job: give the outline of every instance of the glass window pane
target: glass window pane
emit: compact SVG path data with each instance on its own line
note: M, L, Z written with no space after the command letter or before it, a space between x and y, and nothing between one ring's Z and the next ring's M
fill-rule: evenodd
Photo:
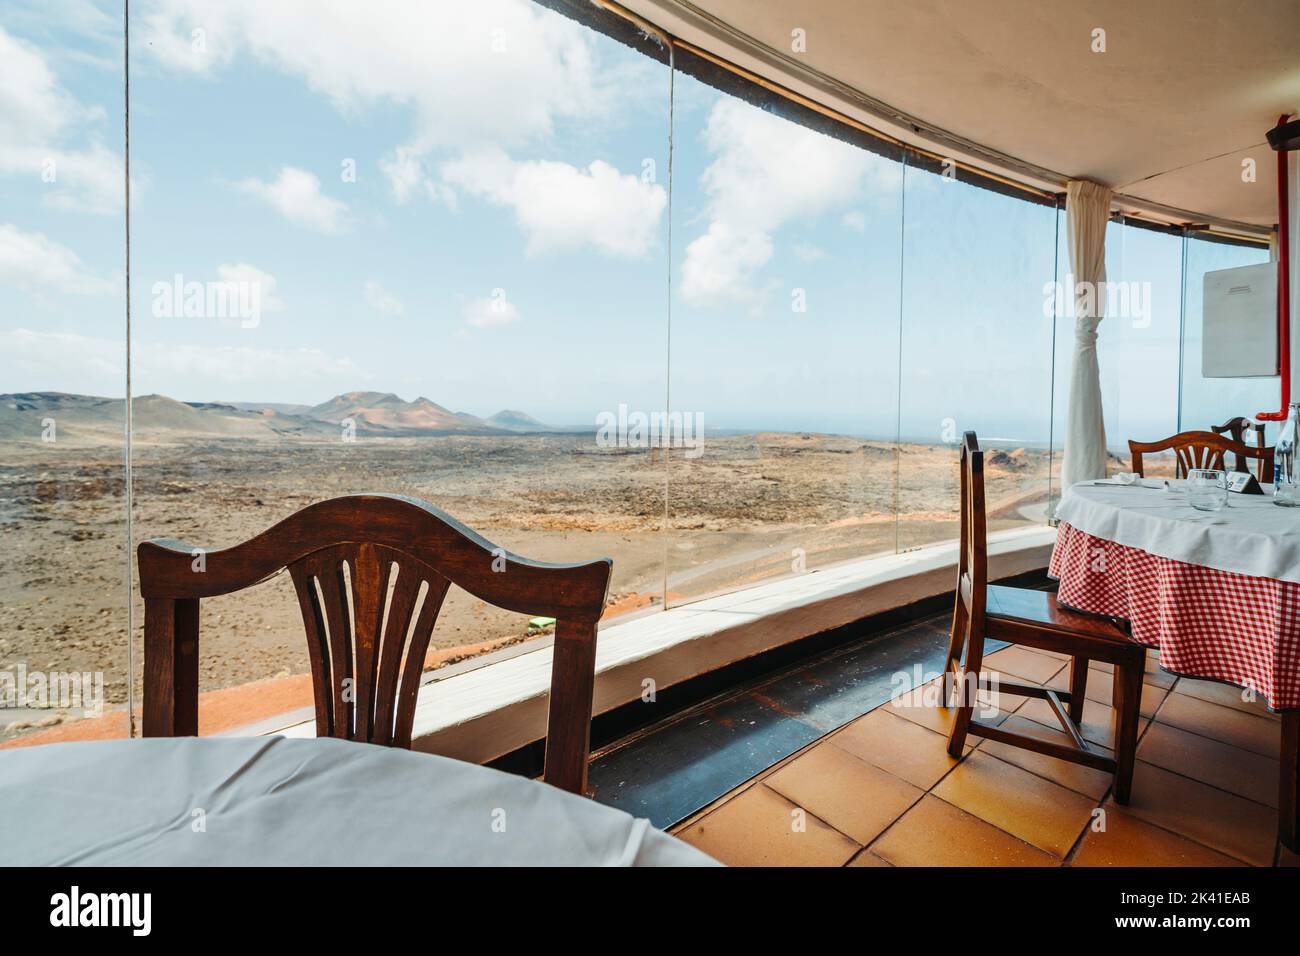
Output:
M56 24L37 7L0 6L0 262L0 520L5 544L0 571L0 745L19 736L32 741L126 734L127 648L127 555L124 447L125 358L123 95L121 21L94 9L77 26Z
M874 553L893 551L893 452L897 379L899 236L902 165L678 74L674 132L674 235L671 381L673 413L703 425L703 441L695 449L671 450L669 487L671 519L667 577L669 601L677 602Z
M1178 433L1177 409L1182 281L1182 236L1130 225L1112 224L1107 236L1107 314L1100 327L1098 350L1107 438L1112 470L1130 471L1129 440L1154 441ZM1143 469L1147 474L1172 477L1174 463L1171 455L1145 456Z
M359 29L348 5L306 9L248 4L212 20L141 18L134 47L133 155L149 181L134 210L138 384L136 529L138 537L173 536L212 549L243 540L312 502L347 493L394 492L430 501L504 548L545 561L614 557L613 611L647 607L661 596L664 466L645 449L604 448L596 435L602 411L663 408L666 394L668 68L665 64L539 4L429 4L410 0ZM201 678L204 691L275 678L233 709L250 720L262 706L310 705L305 637L291 583L283 574L249 591L204 601ZM443 608L426 665L437 666L536 637L546 629L454 589Z
M985 457L990 532L1046 521L1052 411L1052 356L1051 285L1055 277L1056 210L910 165L906 177L900 413L898 545L901 551L958 536L958 445L965 430L977 431Z

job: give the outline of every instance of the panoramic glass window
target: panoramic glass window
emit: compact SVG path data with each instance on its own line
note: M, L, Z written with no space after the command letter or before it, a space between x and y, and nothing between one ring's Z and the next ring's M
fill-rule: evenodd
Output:
M1051 201L983 188L932 160L866 150L825 117L738 87L695 61L672 76L664 48L633 29L614 38L532 0L444 5L400 3L379 19L345 4L311 9L241 0L232 3L144 2L132 7L132 540L124 481L126 369L121 24L101 5L64 31L40 25L24 6L0 13L0 70L34 93L3 118L0 282L4 517L14 545L0 564L0 669L87 674L89 708L32 697L0 723L10 737L126 704L129 607L139 642L143 605L126 579L130 548L149 537L180 538L203 554L246 540L312 502L379 490L427 500L509 551L551 562L614 558L605 621L850 561L952 540L957 534L957 441L974 428L987 452L990 532L1044 523L1058 474L1075 323L1064 211ZM1200 240L1113 221L1107 232L1108 300L1098 348L1112 471L1128 470L1128 438L1152 439L1276 405L1276 378L1206 379L1200 364L1204 274L1267 259L1263 248ZM301 612L288 574L204 603L200 672L204 691L271 680L226 709L245 723L312 703ZM431 670L549 634L552 620L503 611L453 589L424 663ZM1156 475L1173 470L1167 455L1147 464Z
M0 742L44 728L46 740L75 737L81 718L114 712L112 733L124 736L127 681L127 553L124 453L125 444L124 167L122 144L122 49L120 20L90 8L77 23L59 27L33 9L6 5L0 9L0 147L0 524L5 544L0 565Z
M1046 520L1052 413L1052 284L1055 278L1056 209L973 186L948 175L909 165L906 180L899 407L898 548L902 550L957 537L959 474L957 448L964 430L975 430L985 451L990 532Z
M406 494L430 502L507 550L548 561L614 557L613 613L657 601L662 578L663 466L643 448L602 441L595 428L606 413L663 407L666 386L668 69L657 61L528 0L480 4L403 4L381 18L345 5L310 10L264 3L144 6L133 26L133 155L147 183L133 209L137 382L136 538L170 536L206 550L236 544L323 497L378 491ZM260 687L241 710L311 703L301 612L287 573L250 590L202 603L201 684L207 690L275 677L279 690ZM546 633L547 621L499 610L453 588L440 616L425 664L433 667Z
M674 231L671 375L671 410L696 426L694 446L670 449L667 590L670 603L893 548L892 537L901 165L678 74L674 115Z

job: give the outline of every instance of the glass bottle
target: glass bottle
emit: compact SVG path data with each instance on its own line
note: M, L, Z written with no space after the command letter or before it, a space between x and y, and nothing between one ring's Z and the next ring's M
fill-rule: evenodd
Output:
M1296 456L1300 448L1300 403L1290 403L1288 414L1275 447L1274 503L1283 506L1300 507L1300 457Z

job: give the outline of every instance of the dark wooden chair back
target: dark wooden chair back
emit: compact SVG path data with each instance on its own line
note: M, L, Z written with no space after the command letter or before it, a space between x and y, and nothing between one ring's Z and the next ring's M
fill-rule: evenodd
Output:
M1253 445L1259 448L1265 447L1265 425L1243 416L1239 416L1229 419L1221 425L1211 426L1211 431L1220 435L1225 435L1234 441ZM1246 441L1247 432L1255 438L1253 442Z
M960 454L960 520L957 599L963 604L973 633L983 633L987 593L987 543L983 457L975 431L966 431L963 436Z
M1234 456L1233 470L1244 472L1248 470L1247 461L1259 461L1257 476L1262 481L1269 482L1273 481L1273 451L1267 448L1253 447L1211 431L1186 431L1155 442L1129 441L1133 471L1140 475L1144 474L1144 455L1171 450L1175 452L1176 477L1185 477L1189 470L1204 468L1226 470L1225 460L1228 453Z
M1211 431L1216 434L1228 436L1234 441L1259 449L1263 454L1258 456L1250 455L1258 461L1254 474L1259 481L1268 482L1273 481L1273 451L1265 446L1265 424L1242 416L1237 416L1228 420L1221 425L1211 426ZM1245 459L1239 456L1237 460L1237 471L1247 471ZM1247 434L1253 437L1253 441L1246 441Z
M507 553L440 510L416 499L378 494L341 497L313 504L246 542L210 552L170 539L147 540L138 546L140 589L145 602L144 736L197 735L199 599L240 591L288 568L296 590L308 642L318 735L410 748L415 704L426 652L439 611L451 583L502 609L556 618L544 776L547 782L574 792L584 791L589 750L597 622L604 609L612 561L601 559L581 564L548 564Z

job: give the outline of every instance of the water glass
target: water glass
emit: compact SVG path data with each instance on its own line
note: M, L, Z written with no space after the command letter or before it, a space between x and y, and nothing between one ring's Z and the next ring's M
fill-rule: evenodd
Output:
M1187 482L1189 502L1193 508L1208 512L1218 511L1226 505L1229 493L1227 487L1226 472L1215 469L1193 469L1188 471Z

